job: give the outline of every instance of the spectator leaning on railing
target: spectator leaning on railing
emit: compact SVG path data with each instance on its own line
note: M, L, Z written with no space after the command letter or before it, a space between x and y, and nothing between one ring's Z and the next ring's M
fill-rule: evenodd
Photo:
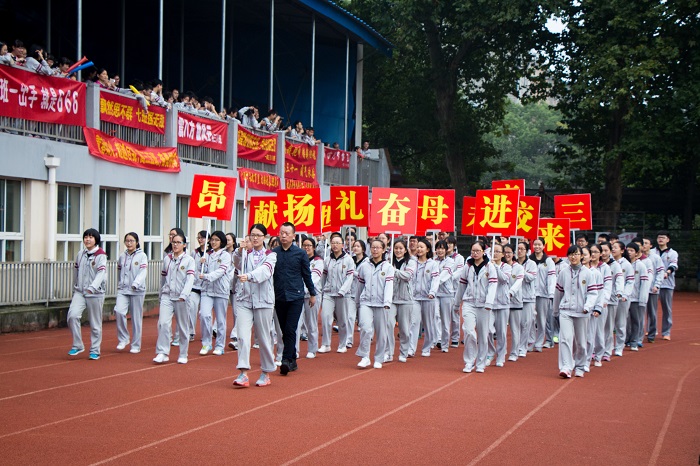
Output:
M269 132L273 132L278 130L281 126L282 119L274 108L271 108L268 112L268 116L264 118L261 123L261 128Z
M6 45L5 43L0 41L0 64L9 65L11 65L13 62L11 55L11 54L8 53L7 43Z
M257 129L260 129L260 124L257 119L259 115L258 108L251 106L247 106L240 109L238 113L241 117L241 121L242 125Z
M43 48L37 45L32 45L29 55L26 60L25 66L29 69L39 74L46 75L52 75L53 73L50 67L44 58L44 53Z

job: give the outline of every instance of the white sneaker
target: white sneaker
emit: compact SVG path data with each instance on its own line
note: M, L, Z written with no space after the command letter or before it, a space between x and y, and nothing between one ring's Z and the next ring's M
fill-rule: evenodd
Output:
M132 347L129 352L133 354L137 354L140 353L140 348L136 348Z
M431 354L429 350L427 351L425 351L421 353L421 356L424 357L430 357L430 353Z
M603 365L601 361L597 361L597 359L594 363L594 366L597 367L602 367L602 365Z
M384 363L391 362L393 361L393 357L387 354L386 356L385 354L383 361Z
M508 359L510 361L517 361L518 357L519 356L514 355L510 355Z
M382 363L376 362L375 362L373 366L376 369L381 369L382 367Z
M497 362L496 365L496 367L504 367L504 362Z
M614 352L615 356L622 357L623 353L621 350L617 351L617 350Z
M337 353L347 353L347 349L344 345L343 347L339 347L337 350Z
M357 365L358 367L363 368L370 366L371 362L369 358L365 357L363 357L359 363Z
M309 352L306 354L306 358L308 359L312 359L316 357L315 353L311 352Z
M318 349L318 353L327 353L331 351L331 350L330 346L324 345Z
M399 356L398 359L399 362L405 363L407 362L407 358L403 356Z
M473 367L468 365L465 365L465 366L462 371L462 372L467 373L471 373L473 369Z
M259 345L260 344L256 343L251 347L254 349L259 349ZM276 343L275 344L276 346Z
M186 357L179 357L177 361L178 364L187 364L188 362L188 358Z
M204 345L206 346L203 346L199 353L201 355L207 355L211 349L211 348L212 347Z
M117 345L116 349L120 351L125 349L129 342L121 342Z
M281 360L277 360L276 359L275 364L277 367L281 367L282 363L282 361Z
M160 363L159 364L169 361L169 357L167 355L160 353L152 360L156 363Z
M220 356L224 354L224 350L218 348L213 351L213 355Z
M520 351L518 355L518 357L525 358L527 356L527 352L525 351Z

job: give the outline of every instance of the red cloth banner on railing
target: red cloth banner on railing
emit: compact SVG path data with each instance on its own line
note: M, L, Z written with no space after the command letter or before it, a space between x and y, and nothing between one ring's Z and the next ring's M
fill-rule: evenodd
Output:
M304 189L319 188L319 184L315 182L309 182L300 180L290 179L285 178L285 189Z
M51 77L37 74L10 66L1 66L0 71L0 116L44 122L78 126L84 126L86 122L85 101L86 88L85 84L68 79Z
M238 125L238 157L249 160L267 164L275 165L277 161L277 135L271 135L263 136L255 134L241 125Z
M324 147L324 165L330 167L334 168L338 168L349 169L350 163L350 152Z
M130 143L104 133L96 129L84 127L83 130L87 144L89 153L94 156L112 162L139 168L168 172L180 172L180 163L176 148L170 147L148 147Z
M290 181L295 180L307 182L304 187L316 184L317 177L316 168L317 156L318 152L316 147L305 144L295 144L285 141L285 179Z
M202 146L222 151L226 151L227 144L228 126L226 122L203 118L184 112L178 112L178 143L191 146Z
M238 168L239 180L241 187L245 187L245 181L248 180L248 189L254 189L270 192L275 192L280 189L280 179L277 175L246 168Z
M133 98L117 94L110 91L100 90L100 120L120 125L161 134L165 134L165 121L166 109L153 105L149 106L146 112L137 101Z

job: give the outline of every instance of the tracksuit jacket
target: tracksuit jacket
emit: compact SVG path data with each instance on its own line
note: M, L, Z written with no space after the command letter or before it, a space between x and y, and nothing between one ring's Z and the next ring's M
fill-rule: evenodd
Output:
M460 276L459 286L456 292L455 309L458 309L462 301L477 307L493 308L496 295L498 280L496 268L488 258L484 257L482 266L477 275L472 257L467 260Z
M183 252L180 256L176 258L173 253L167 254L163 261L163 266L161 274L161 288L159 297L166 296L172 300L187 299L192 289L195 273L195 266L194 259L189 255Z
M557 278L556 285L556 291L554 295L554 311L555 315L564 314L573 317L583 317L589 315L595 308L597 300L598 294L597 286L594 282L591 270L580 265L576 266L572 266L568 264L563 264L560 273ZM584 309L587 313L583 313Z
M394 269L386 259L376 264L370 259L360 264L356 272L358 280L357 295L357 301L360 305L364 305L372 307L389 307L392 303L393 297Z
M142 250L137 248L134 252L130 254L126 251L119 258L117 267L118 273L118 292L125 295L145 295L146 289L146 284L148 261L146 254Z
M105 251L98 247L96 247L91 251L84 249L79 252L76 258L74 269L74 291L84 294L88 297L104 295L106 288L106 269L107 257ZM85 294L89 289L90 293Z
M351 256L343 251L337 259L332 252L325 260L323 276L324 277L323 288L324 296L334 297L345 296L350 296L355 270L355 266L354 261Z

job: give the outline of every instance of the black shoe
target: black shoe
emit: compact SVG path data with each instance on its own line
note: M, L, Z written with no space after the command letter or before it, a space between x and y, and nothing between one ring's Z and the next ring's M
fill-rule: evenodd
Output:
M441 349L442 348L441 343L442 342L438 342L437 344L436 342L436 347L437 349Z
M290 370L290 362L287 360L283 360L281 365L280 368L280 374L284 376L286 376Z
M289 371L292 372L297 370L298 368L298 366L295 360L289 362Z

